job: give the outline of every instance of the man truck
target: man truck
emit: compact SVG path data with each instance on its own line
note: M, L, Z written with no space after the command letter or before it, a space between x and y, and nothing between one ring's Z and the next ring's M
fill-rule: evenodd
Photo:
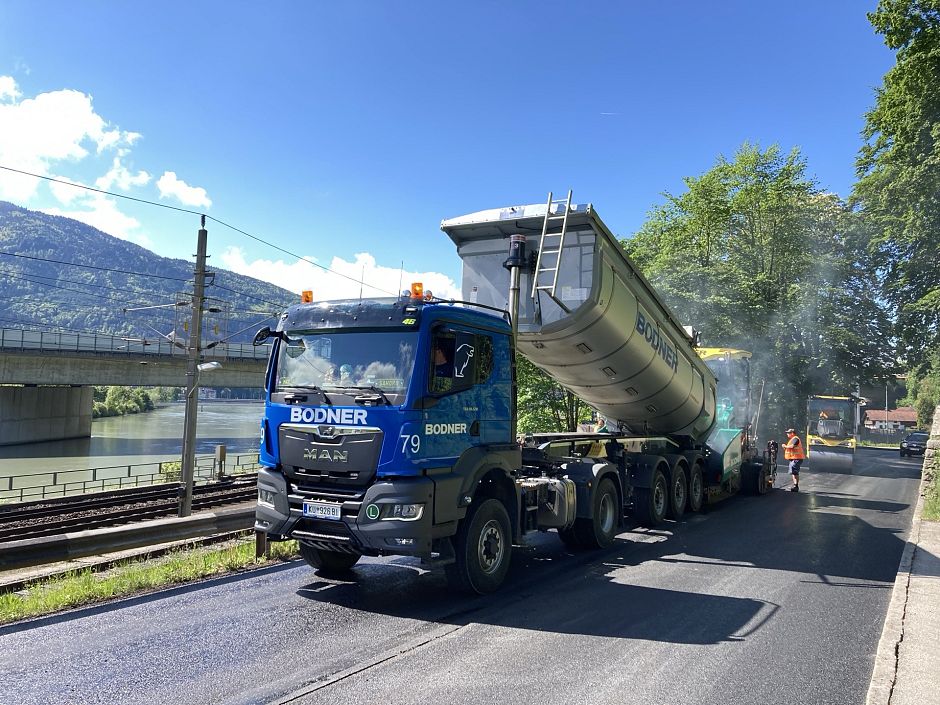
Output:
M273 341L266 377L255 529L272 540L297 539L306 562L323 573L348 570L364 555L407 555L443 567L453 586L481 594L497 589L506 577L512 550L534 532L554 530L568 547L601 548L610 545L629 517L651 527L745 488L763 494L773 483L773 470L757 451L746 424L717 393L715 374L696 352L694 342L625 253L591 205L572 205L570 191L566 200L484 211L444 221L441 228L455 244L463 265L462 301L441 301L417 284L398 298L309 302L291 306L274 329L260 329L254 342ZM550 437L534 448L517 442L515 357L521 353L609 420L614 433ZM716 353L716 358L740 370L742 355ZM739 375L734 381L740 398L746 380Z

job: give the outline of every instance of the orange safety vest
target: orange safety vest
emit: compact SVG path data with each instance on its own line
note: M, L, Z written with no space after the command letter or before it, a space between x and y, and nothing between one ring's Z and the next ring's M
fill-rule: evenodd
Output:
M800 460L805 459L803 447L798 436L795 436L784 445L784 455L786 460Z

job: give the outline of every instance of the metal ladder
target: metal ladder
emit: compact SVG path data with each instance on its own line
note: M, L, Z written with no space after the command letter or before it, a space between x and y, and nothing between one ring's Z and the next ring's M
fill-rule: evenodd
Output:
M572 192L570 189L566 199L553 200L553 193L549 191L546 213L541 234L532 287L531 298L535 300L539 291L547 291L552 299L559 303L556 297L556 291L559 268L566 235L568 215L570 211ZM548 233L550 222L562 220L560 233ZM564 212L560 215L552 215L552 206L564 204ZM543 266L543 256L555 256L553 266ZM543 283L545 273L551 273L551 284ZM557 238L557 247L554 245Z

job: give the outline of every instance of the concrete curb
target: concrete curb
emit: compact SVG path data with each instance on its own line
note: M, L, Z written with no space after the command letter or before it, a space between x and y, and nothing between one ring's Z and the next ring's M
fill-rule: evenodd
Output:
M924 467L910 533L901 558L876 655L872 677L866 699L866 705L889 705L897 682L900 646L903 640L914 558L921 539L922 515L926 485L931 475L931 465L936 452L936 441L929 441L924 461ZM931 436L940 434L940 406L934 414Z
M200 513L184 518L158 519L125 526L62 534L43 538L18 540L0 544L0 571L4 571L69 560L89 556L221 533L249 529L254 525L255 508L253 503L249 506L242 506L211 512Z
M922 480L909 538L903 551L877 652L871 681L866 699L866 705L888 705L896 682L898 666L898 654L900 645L904 637L904 622L906 614L913 560L920 534L924 484Z

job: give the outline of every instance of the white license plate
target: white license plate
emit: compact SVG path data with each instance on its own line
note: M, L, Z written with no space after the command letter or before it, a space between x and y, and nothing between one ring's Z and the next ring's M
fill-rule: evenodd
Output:
M341 505L333 503L312 501L305 501L303 504L303 516L322 519L341 520Z

